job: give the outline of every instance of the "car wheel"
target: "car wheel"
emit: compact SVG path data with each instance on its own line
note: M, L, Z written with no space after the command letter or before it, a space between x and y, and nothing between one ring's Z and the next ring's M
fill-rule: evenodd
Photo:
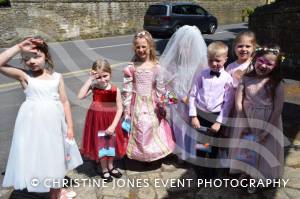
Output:
M214 34L217 28L217 25L214 23L210 23L208 27L208 33L210 34Z

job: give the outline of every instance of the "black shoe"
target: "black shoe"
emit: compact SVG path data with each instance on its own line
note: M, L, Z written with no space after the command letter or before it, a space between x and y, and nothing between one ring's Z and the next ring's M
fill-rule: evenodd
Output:
M101 173L101 175L100 175L102 179L103 179L108 183L113 181L113 179L108 171ZM105 174L109 174L110 175L105 175Z
M121 178L122 177L122 173L118 170L116 168L112 168L114 169L109 170L110 175L116 178Z

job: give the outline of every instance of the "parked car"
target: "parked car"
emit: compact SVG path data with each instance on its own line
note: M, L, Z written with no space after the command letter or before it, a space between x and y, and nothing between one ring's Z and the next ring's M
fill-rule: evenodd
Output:
M193 3L184 3L175 2L171 3L160 3L149 6L144 17L144 29L148 31L152 34L166 35L170 35L174 33L178 28L184 25L195 25L200 29L202 33L207 33L211 34L215 33L218 25L217 18L212 15L207 11L203 8L197 4Z

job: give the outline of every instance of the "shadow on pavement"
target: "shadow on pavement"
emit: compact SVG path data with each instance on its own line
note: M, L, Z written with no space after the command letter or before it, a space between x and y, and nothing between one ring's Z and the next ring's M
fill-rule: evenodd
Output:
M284 104L282 116L283 124L283 131L285 135L286 136L290 139L294 141L295 139L300 140L300 136L299 132L300 128L300 124L299 119L294 119L296 118L300 118L300 106L296 104L286 102Z

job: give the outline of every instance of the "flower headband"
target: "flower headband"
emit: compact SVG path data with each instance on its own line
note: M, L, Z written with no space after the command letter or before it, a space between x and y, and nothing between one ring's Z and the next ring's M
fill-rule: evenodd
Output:
M142 32L138 32L135 36L136 37L141 37L146 36L146 32L144 31L140 31Z
M258 52L262 51L267 52L271 52L277 55L280 53L279 49L273 48L269 48L265 47L263 48L259 47L254 51ZM284 56L280 56L280 61L283 62L285 62L283 61L287 58Z
M258 47L258 49L257 47L255 51L258 52L262 51L276 53L274 54L279 54L280 53L279 49L274 48L270 48L264 47L265 48Z

